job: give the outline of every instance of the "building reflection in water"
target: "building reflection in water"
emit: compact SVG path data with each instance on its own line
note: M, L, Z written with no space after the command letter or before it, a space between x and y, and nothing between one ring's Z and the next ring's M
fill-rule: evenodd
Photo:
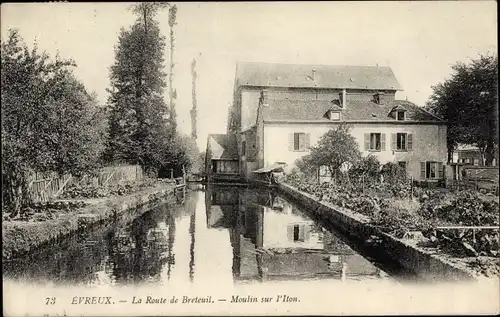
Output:
M370 278L381 276L381 271L366 259L355 252L336 236L319 225L294 205L279 197L271 191L227 188L222 187L214 189L208 188L205 196L206 200L207 226L213 229L225 228L229 230L233 255L232 270L235 281L268 280L317 279L323 278L346 279L357 277Z
M379 270L367 260L355 252L338 237L308 217L306 213L271 191L219 186L207 188L203 191L189 191L183 205L163 204L139 216L133 212L118 219L110 225L83 232L46 252L35 253L28 258L11 261L3 265L9 277L21 280L49 281L56 284L104 285L154 283L216 285L220 287L225 283L252 281L331 278L336 279L357 277L362 279L378 276Z

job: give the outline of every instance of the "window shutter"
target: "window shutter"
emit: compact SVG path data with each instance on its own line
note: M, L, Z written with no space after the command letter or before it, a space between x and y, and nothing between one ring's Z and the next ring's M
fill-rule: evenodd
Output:
M425 179L426 177L426 162L420 162L420 166L421 170L420 173L420 177L421 179Z
M438 175L439 179L443 179L444 177L444 167L442 162L439 162L438 165Z
M364 135L365 145L365 150L369 150L370 148L370 135L369 133L365 133Z
M392 133L391 136L391 148L392 150L396 150L397 148L397 135L394 133Z
M287 233L288 241L294 241L294 226L293 224L289 224L287 227Z
M294 133L289 133L288 142L288 149L289 151L293 151L294 149Z
M310 133L306 133L308 134L305 134L305 149L308 150L310 149Z
M383 133L381 135L381 151L385 151L386 149L386 135L387 134Z
M407 148L409 151L412 150L412 146L413 140L412 134L408 134L407 137Z

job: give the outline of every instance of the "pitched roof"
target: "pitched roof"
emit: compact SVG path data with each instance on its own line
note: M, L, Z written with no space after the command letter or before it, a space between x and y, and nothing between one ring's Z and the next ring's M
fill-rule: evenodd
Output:
M208 145L210 149L211 159L230 160L239 160L238 151L237 140L235 135L221 134L208 134L208 140L209 144Z
M396 100L380 105L372 101L349 101L346 108L341 110L341 121L369 121L378 122L397 121L394 117L390 115L392 109L396 106L406 110L406 121L429 121L444 122L411 102L403 100ZM336 110L339 108L331 108L335 105L332 101L320 100L307 101L303 100L288 100L268 100L268 106L262 107L263 120L269 122L269 121L306 122L330 122L326 114L329 109Z
M390 67L366 66L338 66L316 65L290 64L239 62L237 64L236 79L239 86L252 86L312 88L312 87L325 88L367 89L380 90L402 90L402 89Z

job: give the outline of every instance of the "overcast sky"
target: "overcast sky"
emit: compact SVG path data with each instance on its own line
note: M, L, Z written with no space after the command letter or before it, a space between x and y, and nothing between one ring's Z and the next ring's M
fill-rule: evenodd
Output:
M285 2L183 3L178 3L178 24L176 28L176 70L174 85L178 92L177 108L180 129L188 134L190 130L191 86L190 62L195 56L197 60L198 83L197 88L199 145L204 149L207 133L224 133L226 129L227 109L231 101L236 61L245 61L345 65L371 65L390 66L404 90L396 95L400 100L406 98L422 106L431 94L431 86L444 80L451 72L450 66L456 62L474 58L480 54L497 54L497 6L495 1L458 1L435 2ZM103 104L107 97L109 67L114 61L114 49L120 28L130 26L136 18L127 9L130 3L52 3L26 4L2 4L1 17L2 40L7 33L7 28L18 28L26 43L31 46L36 38L40 49L52 54L59 52L61 57L74 59L77 64L76 74L90 91L95 91ZM163 34L168 35L168 11L158 15Z

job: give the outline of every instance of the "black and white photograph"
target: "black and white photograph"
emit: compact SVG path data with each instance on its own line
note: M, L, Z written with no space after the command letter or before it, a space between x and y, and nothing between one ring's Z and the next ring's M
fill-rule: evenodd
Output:
M496 1L326 1L230 2L87 2L1 3L1 114L3 315L8 316L214 316L285 315L476 315L500 313L499 143L497 8Z

